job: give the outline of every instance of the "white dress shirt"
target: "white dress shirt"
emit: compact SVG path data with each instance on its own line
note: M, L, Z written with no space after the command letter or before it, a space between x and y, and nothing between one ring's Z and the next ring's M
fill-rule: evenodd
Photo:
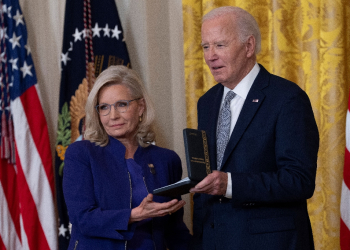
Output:
M232 90L226 87L224 87L224 91L220 108L220 110L222 106L227 93L230 91L232 91L237 95L231 100L230 104L231 116L230 135L231 134L235 126L249 91L252 85L260 70L260 66L256 63L252 69L239 83L236 87ZM227 198L232 198L232 186L231 173L227 172L228 177L228 181L227 188L225 196Z

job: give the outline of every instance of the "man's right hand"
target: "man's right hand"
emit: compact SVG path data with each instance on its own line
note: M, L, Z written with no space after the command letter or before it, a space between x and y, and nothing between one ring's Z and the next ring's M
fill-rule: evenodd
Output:
M191 193L203 193L213 195L224 195L226 194L227 184L228 178L227 173L219 171L214 170L213 172L206 177L199 183L193 188L189 189Z

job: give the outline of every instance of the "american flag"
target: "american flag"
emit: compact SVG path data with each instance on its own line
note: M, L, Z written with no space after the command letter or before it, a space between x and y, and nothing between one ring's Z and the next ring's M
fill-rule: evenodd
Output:
M30 50L27 41L27 33L23 16L18 0L0 0L0 11L1 15L0 26L0 45L1 101L0 109L1 125L0 189L0 250L13 250L28 249L32 250L49 249L57 249L57 233L54 203L54 174L47 126L39 94L36 75Z
M341 198L341 211L340 234L340 245L342 250L350 250L350 112L350 97L348 107L346 119L346 143L345 154L344 167L343 178Z

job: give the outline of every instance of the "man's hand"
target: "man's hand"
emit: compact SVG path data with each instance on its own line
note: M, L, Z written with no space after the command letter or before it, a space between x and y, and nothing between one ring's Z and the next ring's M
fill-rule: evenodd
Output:
M181 208L185 205L185 201L181 200L174 199L168 202L160 203L158 203L153 201L153 196L152 194L148 194L148 196L144 198L140 205L136 208L132 209L129 221L129 223L155 217L159 217L167 215L175 212Z
M215 170L205 178L193 188L189 189L191 193L204 193L212 195L224 195L226 194L227 184L228 178L227 173Z

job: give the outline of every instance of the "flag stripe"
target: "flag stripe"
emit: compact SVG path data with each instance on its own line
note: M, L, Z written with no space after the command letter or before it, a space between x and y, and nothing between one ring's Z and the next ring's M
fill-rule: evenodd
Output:
M24 250L30 249L29 246L27 236L24 230L23 219L22 215L21 217L20 215L21 232L22 238L22 249L26 249Z
M350 215L349 211L350 205L350 192L349 187L345 184L344 180L342 184L341 201L341 216L342 220L347 227L350 228Z
M350 250L350 232L348 228L342 220L341 219L340 226L341 235L340 240L340 244L341 250Z
M350 189L349 191L350 183L350 115L349 111L350 107L350 102L348 102L348 108L346 116L346 128L345 133L346 145L344 159L344 165L343 178L341 196L340 215L341 213L340 228L340 246L342 250L350 250Z
M16 143L18 155L18 162L16 158L16 161L19 173L20 166L24 166L22 170L25 177L23 181L26 181L29 193L27 195L31 195L35 206L31 208L38 211L32 211L37 214L43 230L50 245L50 249L56 249L55 245L57 234L56 224L54 220L54 200L51 186L47 178L46 172L42 164L41 159L34 142L27 121L25 112L23 108L21 100L17 97L11 104L13 108L16 112L13 116L14 124L15 138L16 142L22 142L20 143ZM24 225L26 225L26 219L23 214ZM31 237L27 236L30 246ZM27 197L21 195L21 199ZM30 166L37 166L34 168ZM30 204L31 207L34 204Z
M32 137L32 138L40 156L43 165L49 182L52 194L54 194L54 178L52 164L51 152L50 148L48 131L46 122L43 110L40 101L38 94L34 85L25 91L20 97L25 115L26 113L27 120Z
M33 193L30 189L27 181L28 179L25 175L24 171L22 167L21 161L18 156L18 152L16 150L16 161L18 172L18 180L21 184L19 188L19 193L21 201L27 206L24 208L21 207L21 214L22 214L24 230L27 236L29 248L33 250L36 249L49 249L49 248L42 226L41 226L37 208L34 200Z
M15 226L12 220L9 209L8 205L3 188L2 183L0 183L0 202L1 206L0 221L0 237L4 248L0 248L10 250L15 249L21 249L21 243L18 236L16 232Z
M343 179L347 186L348 187L350 187L350 115L349 110L347 110L346 123L346 146L344 160L344 164ZM350 208L349 206L349 210L350 212Z
M0 250L6 250L6 248L3 241L2 242L1 234L0 232ZM1 187L0 186L0 188L1 188Z
M0 182L2 186L4 195L4 199L6 199L7 204L10 214L12 220L16 231L17 235L20 236L20 219L19 221L20 213L20 208L18 195L17 188L17 175L14 168L13 164L9 164L6 159L0 159L1 162L0 167L1 165L0 174Z
M344 164L343 179L347 187L350 187L350 166L349 168L350 164L350 153L348 149L346 147L345 151ZM350 210L350 207L349 208Z

